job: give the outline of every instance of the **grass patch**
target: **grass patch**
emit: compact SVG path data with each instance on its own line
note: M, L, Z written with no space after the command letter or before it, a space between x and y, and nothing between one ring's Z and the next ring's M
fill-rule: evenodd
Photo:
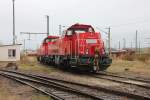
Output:
M19 67L19 69L28 71L41 72L46 73L50 73L54 71L54 69L49 67L44 66L39 64L37 64L33 66L32 66L29 64L21 64Z
M125 57L124 55L122 59L125 60L130 61L134 61L135 59L135 55L125 55Z
M5 96L6 98L8 94L6 88L3 86L1 86L0 89L0 100L6 100Z
M133 61L137 60L143 62L148 62L150 59L150 54L136 54L134 55L125 55L123 58L123 60L129 61Z
M143 62L148 62L150 58L150 54L142 54L140 55L136 55L136 59Z
M31 99L32 100L54 100L50 97L45 95L39 94L35 95L33 95Z
M133 61L121 60L113 60L112 64L107 70L107 71L117 73L131 72L140 73L149 74L150 76L150 62L145 62L137 60Z
M17 96L13 95L11 95L9 89L6 87L9 87L9 85L6 81L5 83L5 80L1 79L3 80L0 80L1 81L0 84L0 100L19 100L19 98Z
M29 71L39 72L44 73L50 73L54 71L54 68L50 66L45 66L41 64L38 62L37 63L36 57L27 56L23 56L25 57L22 57L19 65L19 69Z
M21 95L18 95L16 94L17 95L10 93L9 89L5 88L10 84L0 84L0 100L26 100L22 98ZM44 95L40 93L34 93L32 94L28 97L26 97L30 99L28 100L53 100L51 97Z

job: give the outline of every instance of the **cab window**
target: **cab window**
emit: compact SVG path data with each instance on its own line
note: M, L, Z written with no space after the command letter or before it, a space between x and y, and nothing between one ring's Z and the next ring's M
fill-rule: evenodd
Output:
M76 34L81 33L85 33L87 31L85 30L75 30L75 33L78 33Z
M55 42L57 39L58 38L55 38L51 39L51 42Z
M71 30L67 30L66 35L67 35L69 36L73 34L73 31Z
M88 32L92 33L93 31L94 30L90 27L88 30Z
M47 38L45 39L44 39L43 43L46 43L51 42L51 39Z

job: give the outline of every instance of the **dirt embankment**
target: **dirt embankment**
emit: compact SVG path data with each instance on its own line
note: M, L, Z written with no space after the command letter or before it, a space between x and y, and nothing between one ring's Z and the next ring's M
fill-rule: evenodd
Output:
M51 100L51 98L41 93L26 85L21 84L17 82L11 80L4 77L0 76L0 100ZM16 64L18 65L18 70L23 70L32 71L39 72L37 71L46 72L48 71L46 67L42 67L38 66L38 63L37 63L35 58L31 57L27 58L29 57L22 59L24 60L23 63L21 59L21 62L17 62ZM14 68L10 66L6 66L11 62L0 62L0 69L4 69L3 68L8 69L12 69Z
M39 93L35 90L30 87L19 83L8 79L1 76L0 77L0 100L49 100L49 98L47 96L43 95L40 93Z
M21 59L21 62L18 63L18 69L21 70L33 72L42 73L48 74L53 76L56 77L67 79L71 79L75 81L79 81L82 83L89 83L99 85L105 85L109 86L110 84L111 83L107 82L103 84L102 80L100 83L99 80L91 79L88 76L84 75L83 76L79 74L75 75L73 73L61 70L57 68L49 66L50 65L43 65L37 62L35 57L26 57ZM51 99L46 96L39 93L33 89L27 86L19 84L2 77L0 77L0 100L39 100L47 100ZM150 79L150 61L146 62L141 61L137 60L133 61L123 60L114 59L112 64L107 70L107 71L115 73L124 74L131 76L136 76L145 77ZM6 63L0 63L0 68L6 66ZM116 86L118 84L111 84L112 85Z

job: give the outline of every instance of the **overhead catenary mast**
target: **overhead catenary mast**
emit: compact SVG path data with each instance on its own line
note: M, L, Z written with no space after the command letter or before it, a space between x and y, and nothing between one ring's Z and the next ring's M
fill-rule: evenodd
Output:
M47 21L47 36L49 36L49 17L50 16L46 15Z
M111 40L110 36L110 32L111 28L109 27L105 29L108 29L108 44L109 54L111 57L111 42L110 38Z
M62 25L59 25L59 35L61 35L62 31Z
M127 39L123 38L123 49L127 48L126 47L126 40Z
M12 0L13 4L13 45L15 45L15 0Z
M131 43L131 47L130 47L132 50L132 40Z
M38 33L26 32L20 32L20 34L25 34L29 35L29 36L28 40L30 41L31 39L31 35L47 35L47 33ZM24 40L24 52L25 50L25 38Z
M138 43L137 38L138 31L136 30L135 43L135 51L137 51L138 45L137 41Z
M48 33L38 33L26 32L20 32L20 34L25 34L29 35L28 41L29 40L31 40L31 34L34 35L41 35L39 34L44 35Z
M120 46L120 40L119 43L119 51L121 49Z
M139 55L141 52L141 44L139 40Z
M109 27L104 29L108 29L108 32L103 31L103 30L98 27L96 27L97 29L107 34L108 36L108 50L110 57L111 55L111 39L110 32L111 28Z

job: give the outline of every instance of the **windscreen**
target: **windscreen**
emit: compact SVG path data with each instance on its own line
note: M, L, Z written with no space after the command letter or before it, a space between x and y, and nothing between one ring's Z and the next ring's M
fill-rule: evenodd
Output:
M75 28L77 29L73 28L75 29L70 29L68 30L69 34L70 32L74 34L84 33L89 32L93 32L95 31L91 28L86 29L88 28Z

